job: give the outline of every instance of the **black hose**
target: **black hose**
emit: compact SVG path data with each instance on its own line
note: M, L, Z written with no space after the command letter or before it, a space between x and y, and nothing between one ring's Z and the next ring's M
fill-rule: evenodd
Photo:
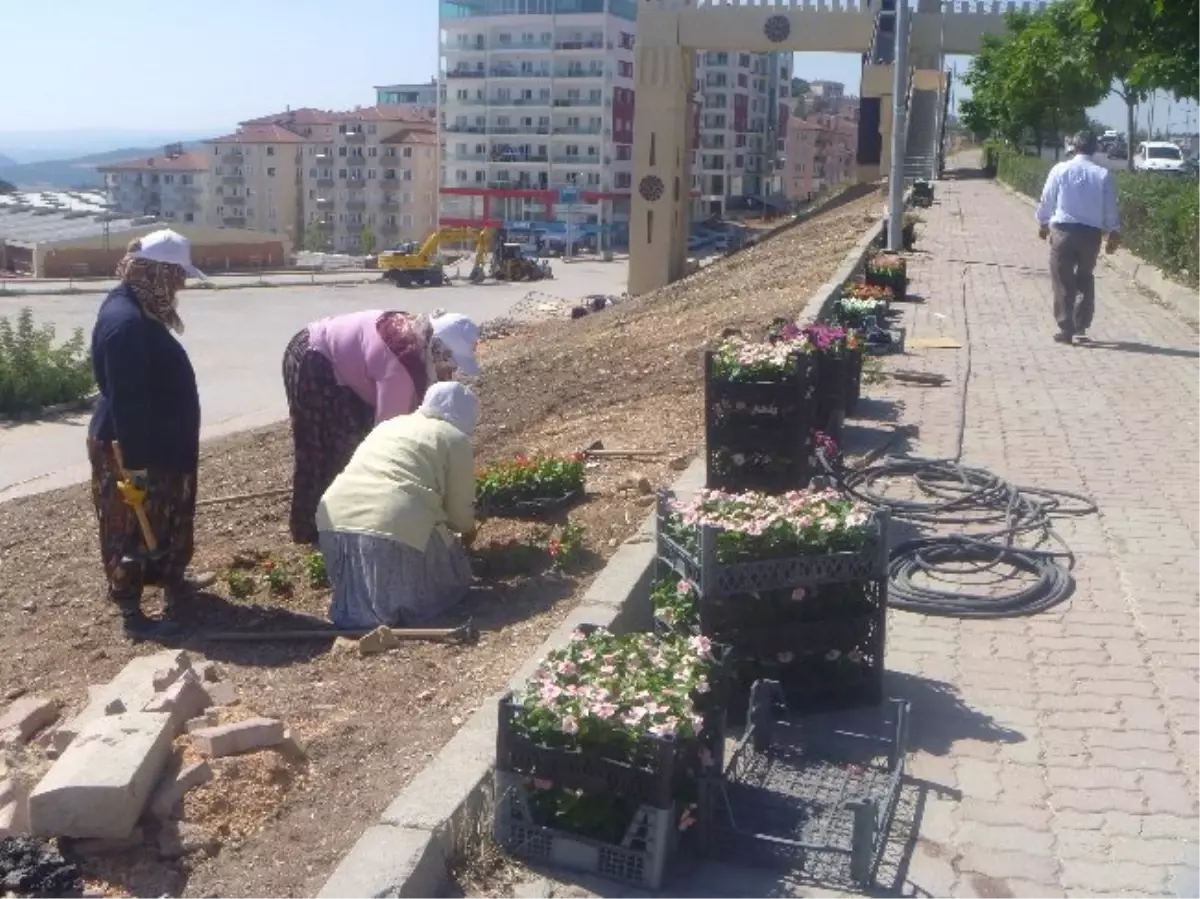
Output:
M963 618L1002 618L1032 615L1045 611L1068 599L1073 591L1074 553L1053 527L1053 517L1088 515L1099 511L1091 499L1071 492L1013 485L985 469L962 464L968 389L971 373L971 343L964 270L961 301L966 335L967 360L960 400L958 432L955 456L943 459L893 455L859 470L835 469L820 455L822 465L846 492L873 506L889 510L893 519L931 526L960 525L971 527L972 531L905 540L890 550L889 607L927 615ZM908 500L889 497L875 488L878 481L909 478L928 499ZM962 583L962 575L970 575L972 584L992 587L1013 580L1018 572L1031 579L1026 586L1006 592L969 592ZM916 583L920 575L963 585L944 589ZM1020 537L1029 545L1017 545Z

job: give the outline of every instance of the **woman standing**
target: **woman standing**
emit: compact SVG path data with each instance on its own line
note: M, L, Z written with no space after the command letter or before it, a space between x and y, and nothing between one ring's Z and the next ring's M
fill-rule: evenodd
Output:
M294 442L294 466L290 526L294 542L314 544L319 539L314 517L320 497L346 465L354 451L375 424L415 411L430 384L452 379L457 371L470 376L480 373L475 353L479 328L467 317L451 314L433 317L397 312L371 310L318 320L296 334L287 346L282 364Z
M436 383L429 388L419 409L413 414L382 422L371 431L321 499L317 516L322 554L333 590L330 618L339 628L358 629L415 624L430 619L460 600L470 587L470 561L456 533L468 538L474 530L474 466L471 439L480 411L477 397L461 383Z
M191 262L189 240L166 228L133 241L116 269L121 282L102 302L93 331L91 349L99 396L89 428L87 447L92 473L92 490L109 598L120 608L127 636L138 639L161 639L178 633L179 627L169 620L185 585L185 571L192 558L200 413L195 374L187 353L171 332L183 333L184 327L177 310L178 294L188 276L204 278ZM165 611L163 620L150 619L140 608L144 586L164 587ZM141 505L158 552L150 553L135 508Z

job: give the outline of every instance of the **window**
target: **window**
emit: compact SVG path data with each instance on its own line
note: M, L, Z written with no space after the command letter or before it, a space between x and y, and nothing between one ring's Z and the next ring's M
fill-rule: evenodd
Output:
M338 174L339 179L345 179L347 176L347 169L339 169Z
M618 75L621 77L632 77L633 73L633 63L629 61L618 61Z
M632 157L632 146L623 144L616 147L616 159L619 161L629 161Z
M266 148L266 155L271 156L275 155L275 150L274 146L268 145Z
M396 157L396 147L390 146L385 149L385 157Z
M377 174L375 169L368 169L367 174L367 180L371 180L375 179Z
M408 228L412 226L412 216L409 214L405 214L401 216L402 227Z
M372 157L377 157L377 147L370 147L367 152L367 156Z
M458 183L466 183L467 179L467 172L463 170L456 170L456 179Z
M184 214L184 222L194 222L194 214L189 212Z
M339 156L343 157L347 156L348 150L346 146L340 146L339 149Z
M625 172L617 172L614 177L614 184L617 189L630 189L632 182L632 177L631 173Z
M403 147L402 157L407 159L412 157L412 147Z
M273 167L267 167L266 172L268 177L274 177L276 173L276 169Z

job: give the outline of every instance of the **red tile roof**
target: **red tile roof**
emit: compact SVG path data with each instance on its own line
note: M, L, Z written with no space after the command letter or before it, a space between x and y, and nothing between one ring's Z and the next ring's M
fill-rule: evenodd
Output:
M428 122L433 120L434 114L432 110L418 106L406 105L385 105L368 107L347 111L334 111L311 108L300 108L257 118L240 123L244 126L274 124L292 128L316 125L325 125L346 122Z
M96 170L101 172L116 171L143 171L147 170L162 171L203 171L207 169L207 160L204 155L195 153L184 153L177 156L170 157L164 156L155 156L119 161L96 166Z
M430 129L404 129L380 140L380 144L422 144L431 145L436 144L438 140L436 132Z
M297 144L305 142L305 138L288 129L275 124L244 124L236 133L208 140L204 143L267 144Z

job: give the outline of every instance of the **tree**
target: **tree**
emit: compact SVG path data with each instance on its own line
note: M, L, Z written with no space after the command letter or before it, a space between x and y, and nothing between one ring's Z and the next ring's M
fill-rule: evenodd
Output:
M305 250L312 252L322 252L328 250L330 242L328 230L325 223L319 220L311 223L304 231L302 244Z
M16 192L16 189L14 185L4 180L0 180L0 194L11 194Z
M373 230L368 226L364 226L360 233L360 241L361 247L365 255L372 255L375 251L377 242Z
M810 85L808 81L794 76L791 80L791 95L793 102L793 111L796 116L804 116L806 111L806 99L810 91Z
M1083 24L1092 37L1097 51L1096 58L1112 75L1143 94L1156 89L1168 90L1178 98L1200 99L1200 8L1194 0L1076 0Z

